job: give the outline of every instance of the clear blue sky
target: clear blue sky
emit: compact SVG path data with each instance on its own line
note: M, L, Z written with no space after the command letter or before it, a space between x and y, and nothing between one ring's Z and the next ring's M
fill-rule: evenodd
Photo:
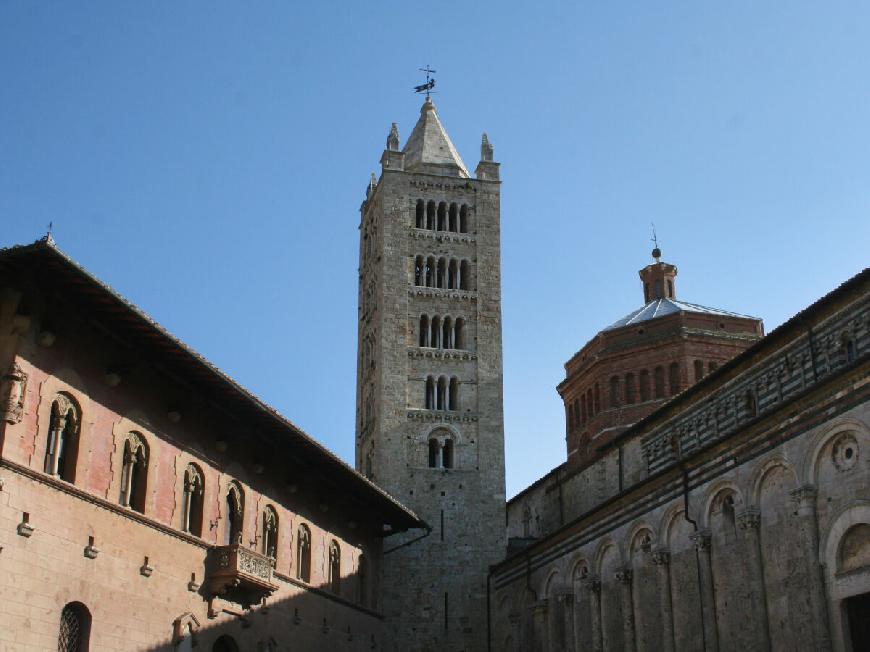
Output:
M867 265L870 236L870 4L859 2L582 2L548 3L123 2L53 3L8 0L0 5L0 247L40 238L50 220L61 248L154 317L157 321L352 463L354 430L358 210L370 172L376 168L392 120L406 138L418 115L420 99L409 92L425 63L437 68L439 114L469 167L477 162L480 133L487 130L502 167L503 290L507 485L510 496L565 458L563 410L555 390L566 360L600 329L643 302L636 271L650 260L649 224L656 223L666 260L679 265L678 298L764 317L768 330Z

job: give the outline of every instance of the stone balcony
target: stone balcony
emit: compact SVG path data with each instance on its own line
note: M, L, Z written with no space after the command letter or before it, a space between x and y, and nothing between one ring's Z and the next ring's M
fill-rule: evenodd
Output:
M220 595L244 604L254 604L272 593L278 588L273 579L274 559L238 544L212 547L209 553L207 588L211 595Z

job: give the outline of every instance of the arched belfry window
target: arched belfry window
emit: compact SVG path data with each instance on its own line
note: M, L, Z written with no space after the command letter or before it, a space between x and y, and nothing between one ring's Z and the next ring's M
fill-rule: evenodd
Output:
M425 272L425 260L423 256L416 256L414 264L414 285L422 287L426 285Z
M454 468L454 442L452 438L449 438L444 441L442 448L442 462L443 468L450 469Z
M435 229L435 221L436 205L434 201L430 200L427 204L426 211L426 229L433 230Z
M81 415L79 407L71 397L62 393L57 395L52 404L50 413L44 469L46 473L57 476L68 482L74 482L77 457Z
M447 206L445 202L441 202L438 204L437 215L437 231L445 231L447 226Z
M329 552L329 582L330 590L336 594L340 594L341 590L341 550L339 544L334 540L330 543Z
M428 441L428 464L429 468L438 469L452 469L456 467L455 443L452 433L446 430L439 429L430 435Z
M234 545L242 543L242 539L244 515L244 494L239 484L234 481L231 482L227 491L225 500L226 516L226 520L224 526L224 541L225 545Z
M143 513L145 509L147 482L147 470L149 458L147 444L138 433L130 432L125 440L123 452L123 463L121 479L121 494L120 501L122 505Z
M459 289L464 290L470 290L470 279L469 264L467 260L461 260L459 268L459 274L458 285Z
M416 203L415 224L416 228L425 228L425 205L423 199L418 199Z
M640 396L641 402L649 401L650 397L650 378L648 370L645 369L640 372L639 376Z
M182 530L198 536L202 536L203 506L204 480L202 471L195 464L188 464L184 476L184 482L182 502Z
M449 211L448 230L451 232L458 232L458 207L456 203L451 203L449 207Z
M469 229L468 206L463 204L460 209L459 230L462 233L467 233Z
M307 525L301 524L298 529L297 534L296 556L297 562L296 575L297 579L307 582L311 581L311 532Z
M73 602L68 604L62 609L58 639L58 652L88 652L91 623L91 616L87 608L81 602Z
M278 517L276 511L270 505L263 510L262 522L261 553L271 558L275 558L277 553L278 525Z

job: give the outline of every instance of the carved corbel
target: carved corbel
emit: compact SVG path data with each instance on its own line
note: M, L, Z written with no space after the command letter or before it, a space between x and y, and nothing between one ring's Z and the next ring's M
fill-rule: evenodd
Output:
M654 565L659 566L665 566L669 565L670 561L670 552L666 549L660 549L653 552L651 556L651 560Z
M17 363L13 362L7 373L0 377L0 397L2 397L2 419L11 424L16 424L21 421L23 414L26 386L28 376Z
M700 530L690 535L690 538L693 542L697 550L701 552L706 552L710 550L711 542L711 532L705 529L704 530Z

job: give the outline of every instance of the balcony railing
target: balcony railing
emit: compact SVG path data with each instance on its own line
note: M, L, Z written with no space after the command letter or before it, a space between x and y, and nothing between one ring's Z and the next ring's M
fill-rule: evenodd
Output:
M277 587L273 580L274 559L238 544L211 548L209 555L208 589L211 594L234 598L241 602L253 604L275 591Z

